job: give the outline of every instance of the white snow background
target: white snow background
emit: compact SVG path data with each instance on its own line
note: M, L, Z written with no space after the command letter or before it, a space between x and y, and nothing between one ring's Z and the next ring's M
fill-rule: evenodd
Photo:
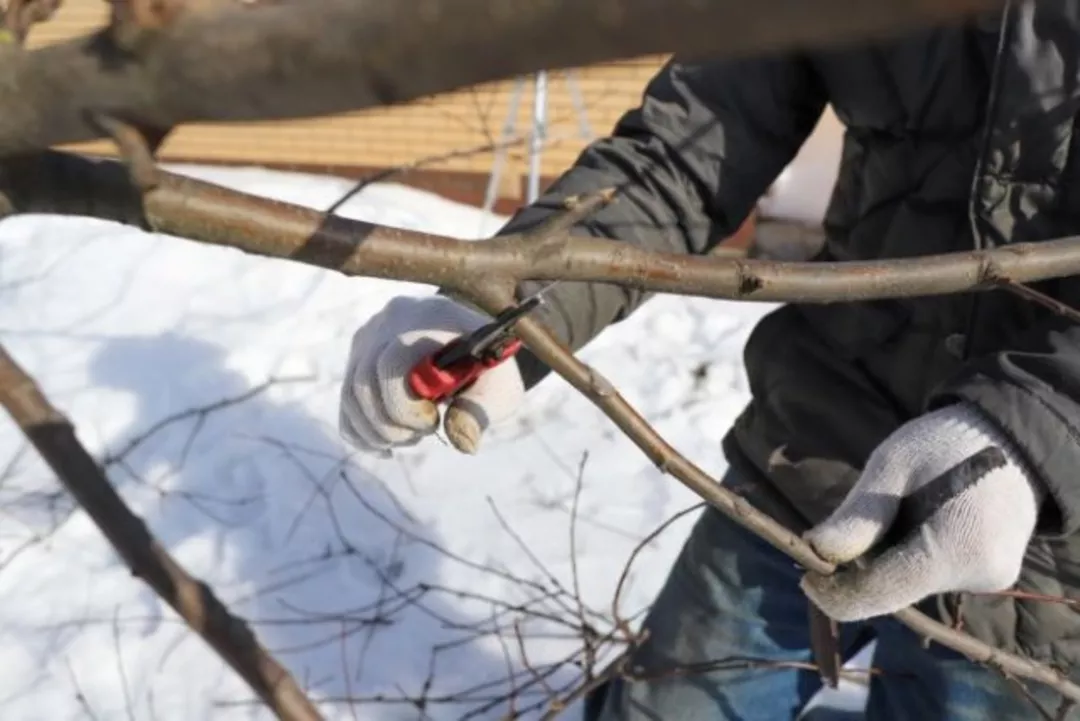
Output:
M556 377L534 390L518 420L489 434L478 457L462 456L435 440L383 460L352 454L336 433L338 390L352 331L395 294L428 294L426 286L357 278L87 219L25 215L0 222L0 339L71 420L91 453L109 460L110 477L133 509L183 565L244 617L316 700L363 696L367 703L323 705L329 719L502 718L505 704L480 714L488 698L505 693L511 666L520 685L530 679L504 607L538 596L535 590L488 568L550 586L549 572L568 590L574 587L569 530L579 464L587 451L578 509L576 574L584 602L602 614L610 611L613 590L631 549L668 517L698 501L675 480L661 475L599 412ZM125 568L88 518L72 504L5 415L0 433L0 718L25 721L93 718L102 721L270 718L233 673ZM770 305L658 297L583 352L678 449L719 477L725 467L719 441L749 396L740 355L747 333ZM343 216L468 238L489 236L503 220L402 185L372 185L340 209ZM175 170L257 194L324 209L351 187L345 179L259 170L180 167ZM692 522L687 516L645 549L634 565L622 606L628 617L648 606ZM556 625L530 622L521 629L529 666L540 669L580 647ZM492 626L494 620L508 627L502 640L470 629ZM426 697L427 706L371 700L377 697ZM573 667L551 676L554 687L574 681ZM529 607L575 619L552 601ZM844 705L858 706L859 693L836 694ZM538 701L536 684L518 707ZM226 401L210 413L184 413Z

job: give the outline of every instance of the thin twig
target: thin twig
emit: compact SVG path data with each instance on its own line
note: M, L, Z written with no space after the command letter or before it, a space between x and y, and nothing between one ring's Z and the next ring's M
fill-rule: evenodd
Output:
M517 644L519 655L523 665L537 683L540 684L546 694L551 698L553 702L557 700L557 694L550 686L545 679L533 666L530 662L521 631L519 622L515 620L513 626L515 639Z
M352 680L349 668L348 655L348 645L347 640L349 635L347 623L343 621L341 624L340 643L342 670L344 681L344 689L346 696L352 697ZM353 721L359 721L355 705L349 704L348 708Z
M147 704L150 721L157 721L158 717L153 687L148 689L147 696Z
M632 567L637 557L643 550L672 525L689 514L700 511L706 504L702 503L697 503L674 514L659 525L636 544L623 567L612 597L612 615L616 622L623 617L620 608L622 595Z
M567 234L578 224L604 206L614 201L618 191L614 188L607 188L580 196L570 196L563 200L564 211L553 215L535 227L524 233L521 239L526 244L538 241L542 241Z
M72 667L69 659L65 657L65 666L68 672L72 685L75 690L75 697L86 716L89 721L97 721L98 717L93 709L90 705L79 683Z
M276 385L304 381L311 377L297 377L271 378L234 396L223 398L208 404L186 409L169 415L159 420L131 439L120 449L105 454L101 460L102 465L109 466L121 461L135 451L138 447L163 430L177 423L194 418L197 424L185 445L190 446L196 433L208 416L218 411L247 402L261 395Z
M1052 688L1066 698L1075 700L1080 699L1080 688L1065 675L1055 669L1031 659L996 648L962 631L946 626L911 608L895 612L893 616L917 634L960 653L975 662L1012 674L1017 677L1037 681Z
M586 680L565 697L555 699L550 705L546 713L541 717L541 721L551 721L563 713L568 707L608 681L617 677L622 674L629 659L629 652L625 652L606 667L604 671Z
M569 526L569 547L572 578L573 596L576 601L576 608L585 650L585 658L583 670L586 678L591 678L594 673L595 655L594 640L595 632L586 617L586 610L582 599L577 561L577 528L578 512L583 485L584 472L589 455L587 451L582 456L576 477Z
M1002 279L996 283L1002 288L1020 297L1049 309L1055 313L1071 320L1080 322L1080 311L1073 307L1031 287L1008 279Z
M387 526L403 534L412 542L423 546L449 560L474 570L493 575L516 585L523 585L549 597L554 595L551 589L539 582L519 576L506 570L482 564L460 555L418 533L407 528L390 518L367 499L352 480L347 469L340 472L345 482L345 488L362 507Z
M117 669L125 702L125 710L129 721L135 721L134 710L127 676L124 665L123 658L118 620L119 610L119 605L114 608L114 615L112 627L112 636L117 665Z
M535 553L513 527L499 511L492 498L488 497L487 502L503 531L507 533L535 567L539 570L557 592L552 598L567 613L573 615L576 611L564 601L564 597L575 598Z
M508 702L509 708L503 719L511 720L518 718L518 712L516 707L518 698L518 692L513 664L509 648L502 633L496 633L495 636L500 646L507 669L507 676L510 687ZM492 623L497 626L497 615L496 608L493 604L492 611Z
M1005 679L1010 683L1020 696L1028 702L1044 721L1055 721L1054 717L1033 695L1024 683L1007 672L1001 672Z
M1080 608L1080 600L1061 596L1056 596L1031 592L1015 589L1001 591L978 594L976 595L982 595L1006 597L1024 600L1055 604L1060 604L1070 606L1076 608Z
M470 157L484 153L502 150L523 144L529 136L519 136L503 142L489 142L469 148L455 150L419 159L412 162L383 169L356 181L350 189L344 193L324 211L328 215L336 215L347 202L375 183L383 183L421 168L453 160Z

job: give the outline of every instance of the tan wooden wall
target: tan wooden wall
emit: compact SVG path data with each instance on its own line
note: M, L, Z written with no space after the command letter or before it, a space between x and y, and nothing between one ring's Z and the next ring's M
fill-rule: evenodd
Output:
M509 113L513 82L501 82L425 99L404 106L301 121L258 124L182 126L167 141L160 154L163 160L265 165L272 167L334 172L354 176L460 151L490 146L498 142ZM663 59L652 57L627 62L553 73L549 80L549 136L543 156L542 174L549 178L560 173L572 162L589 138L582 134L571 83L576 82L585 105L587 123L593 134L605 134L626 109L637 102L645 84ZM31 45L42 45L82 35L104 24L107 14L106 0L66 0L56 18L34 30ZM492 166L493 151L485 150L424 165L424 170L470 179L472 188L482 187ZM508 150L500 195L507 200L520 201L528 154L523 138ZM515 120L519 137L528 132L532 107L533 83L528 78ZM74 146L81 151L112 153L107 143Z

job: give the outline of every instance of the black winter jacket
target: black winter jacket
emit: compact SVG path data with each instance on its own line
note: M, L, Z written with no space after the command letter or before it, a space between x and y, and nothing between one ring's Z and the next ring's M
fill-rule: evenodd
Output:
M701 254L734 232L804 142L829 103L846 127L839 175L825 219L827 241L816 260L878 259L992 247L1080 233L1080 0L1039 0L960 26L925 31L885 44L779 56L691 63L673 60L649 83L640 105L623 116L611 136L592 143L542 199L514 216L504 233L531 227L555 211L564 196L619 185L620 199L575 230L651 248ZM872 449L900 425L930 408L961 398L975 403L1012 436L1051 494L1019 586L1041 593L1078 595L1080 586L1080 326L1004 291L917 299L822 305L784 305L759 322L744 351L753 399L724 441L729 462L759 481L754 494L768 511L804 526L820 519L847 493ZM1080 663L1080 615L1067 606L978 597L965 606L966 628L994 643L1068 666ZM554 289L545 320L575 349L644 301L642 294L606 284L567 283ZM1038 283L1038 289L1080 308L1080 278ZM519 361L530 385L547 370L526 354Z

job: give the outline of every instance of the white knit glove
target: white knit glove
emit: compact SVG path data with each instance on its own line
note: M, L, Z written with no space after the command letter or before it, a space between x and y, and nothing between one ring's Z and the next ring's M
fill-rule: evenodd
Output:
M863 557L864 567L848 566L829 576L807 573L802 582L803 590L828 616L845 623L895 612L932 595L954 591L991 592L1008 589L1018 578L1044 492L1024 466L1009 440L971 404L957 404L924 415L900 427L873 452L858 482L833 515L807 533L806 538L825 559L841 565Z
M440 415L436 405L415 395L408 386L406 377L417 361L459 336L472 331L491 320L443 296L433 295L419 298L397 297L355 332L345 377L341 390L339 424L341 435L360 450L385 453L394 448L411 446L438 430ZM523 399L524 385L516 363L511 359L483 373L473 384L457 395L447 409L444 425L447 438L461 452L474 453L478 448L483 431L514 414Z

